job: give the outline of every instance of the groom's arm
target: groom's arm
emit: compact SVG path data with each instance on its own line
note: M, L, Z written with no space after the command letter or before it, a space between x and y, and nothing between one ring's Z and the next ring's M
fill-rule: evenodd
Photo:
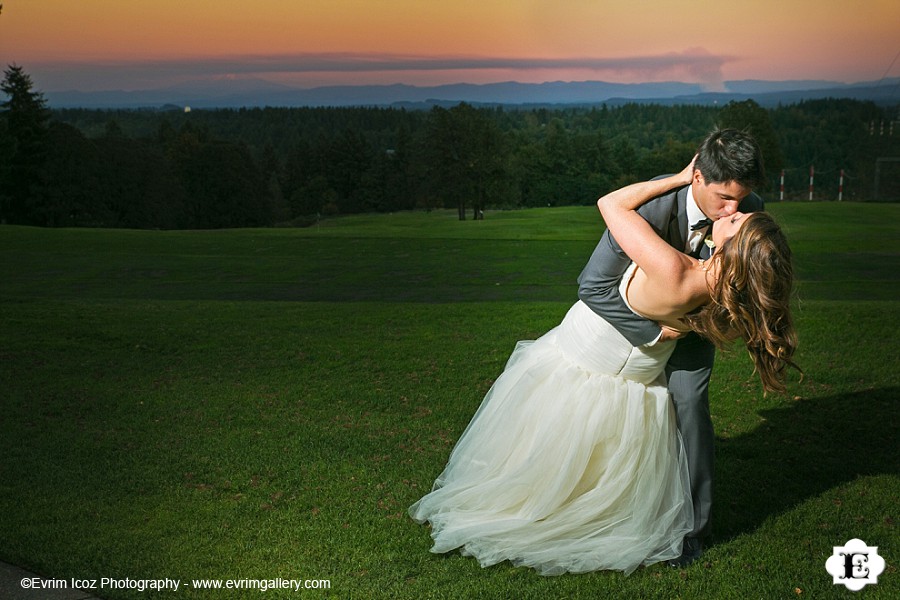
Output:
M632 344L636 346L651 342L659 336L661 329L657 324L637 316L626 306L619 291L619 283L631 260L624 255L618 245L607 230L603 235L578 279L578 297L593 310L611 324Z
M636 346L652 342L660 336L661 328L657 323L635 315L626 305L619 291L619 284L624 273L631 261L607 229L603 235L578 279L579 287L578 295L582 301L611 324L631 343ZM655 199L640 207L638 211L662 237L667 238L664 231L668 225L674 202L674 193Z

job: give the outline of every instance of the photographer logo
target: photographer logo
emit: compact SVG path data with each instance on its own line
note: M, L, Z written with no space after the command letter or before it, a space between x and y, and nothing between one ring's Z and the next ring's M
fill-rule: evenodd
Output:
M859 591L868 584L877 584L877 578L885 569L885 560L877 554L878 547L869 547L861 539L850 539L844 546L833 547L834 553L825 563L826 570L833 576L834 585L842 584L852 591Z

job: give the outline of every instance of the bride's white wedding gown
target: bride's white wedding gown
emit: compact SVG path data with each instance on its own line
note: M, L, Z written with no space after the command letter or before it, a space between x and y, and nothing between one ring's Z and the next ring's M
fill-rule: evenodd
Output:
M521 341L456 445L433 490L408 509L412 518L421 523L430 522L434 553L444 553L459 548L486 567L509 559L514 565L532 567L545 575L610 570L632 573L637 567L680 556L683 537L692 529L693 521L687 466L662 371L676 343L667 341L648 348L635 348L610 325L580 301L571 308L560 325L534 341ZM631 269L622 282L630 281Z

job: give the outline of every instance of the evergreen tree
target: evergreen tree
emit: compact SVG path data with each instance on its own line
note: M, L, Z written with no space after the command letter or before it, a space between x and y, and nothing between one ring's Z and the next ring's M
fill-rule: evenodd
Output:
M423 156L426 160L428 181L436 196L443 198L447 204L456 205L459 219L464 221L467 203L471 203L474 219L483 218L483 211L488 201L493 200L503 186L499 185L508 175L507 150L503 136L496 122L485 111L476 109L464 102L448 110L438 107L432 109L428 130L424 141Z
M760 146L766 170L770 180L773 174L777 174L784 166L784 158L774 129L768 111L759 106L755 101L749 99L741 102L735 101L730 102L723 108L719 118L719 125L723 128L732 128L746 131L752 135Z
M48 131L48 151L45 170L48 185L44 191L42 201L36 216L41 223L54 227L73 226L99 226L111 223L97 192L97 186L103 174L98 170L101 165L95 146L76 128L67 124L55 122L50 124Z
M0 118L3 122L1 129L5 138L0 145L12 149L8 155L4 153L4 164L0 169L0 219L11 223L28 224L39 224L35 207L39 203L42 172L46 156L47 123L50 115L43 95L33 90L32 80L21 67L13 64L6 69L0 88L8 98L0 105Z

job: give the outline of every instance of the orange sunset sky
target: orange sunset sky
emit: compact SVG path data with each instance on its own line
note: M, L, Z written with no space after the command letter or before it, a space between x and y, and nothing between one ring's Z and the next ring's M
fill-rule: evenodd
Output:
M255 77L305 87L330 84L401 83L424 85L463 82L589 80L636 82L671 80L704 83L712 90L721 88L722 81L740 79L825 79L851 83L900 76L900 1L896 0L692 0L445 0L49 0L0 0L0 63L24 66L39 90L147 89L200 78Z

